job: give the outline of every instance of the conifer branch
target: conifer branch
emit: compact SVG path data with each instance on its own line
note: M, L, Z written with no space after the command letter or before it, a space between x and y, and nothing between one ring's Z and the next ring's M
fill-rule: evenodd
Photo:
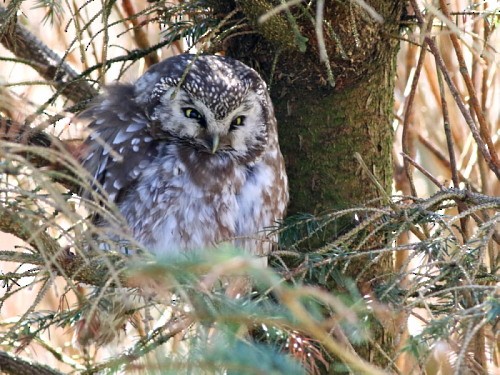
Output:
M0 5L0 43L20 59L30 61L30 65L46 80L49 82L66 97L76 103L81 101L90 99L97 95L97 91L82 77L76 81L79 76L75 71L52 50L24 27L18 23L15 15L9 17L9 13L6 8Z
M63 373L49 367L26 360L22 359L18 356L14 356L4 351L0 351L0 369L3 373L11 375L62 375Z

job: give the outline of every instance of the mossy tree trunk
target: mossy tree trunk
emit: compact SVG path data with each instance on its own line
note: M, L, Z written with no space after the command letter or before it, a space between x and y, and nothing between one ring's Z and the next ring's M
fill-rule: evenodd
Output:
M354 153L359 153L368 167L378 179L387 193L391 191L392 173L391 153L393 136L392 129L393 91L396 71L395 62L398 46L399 21L403 7L403 1L373 0L368 3L376 13L371 15L354 2L325 1L323 12L323 39L318 38L316 3L310 8L300 5L271 18L267 23L260 23L258 17L280 3L264 0L242 0L237 3L259 32L260 36L243 36L231 39L227 49L228 53L254 67L271 83L271 91L280 128L280 143L287 163L291 198L289 213L320 213L327 210L356 206L382 195L354 158ZM390 274L393 267L392 256L388 254L381 257L367 271L365 258L350 266L346 276L356 280L363 293L372 291L373 283L382 274ZM393 333L384 330L381 324L375 324L374 340L392 358L394 353ZM387 361L378 349L368 346L358 350L368 360L383 366ZM381 238L369 245L373 247L381 245L385 239ZM327 63L319 57L321 50L328 55Z

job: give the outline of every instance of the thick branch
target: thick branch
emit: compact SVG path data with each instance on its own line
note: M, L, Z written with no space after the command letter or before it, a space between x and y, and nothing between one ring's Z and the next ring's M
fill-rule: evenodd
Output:
M0 6L0 42L16 56L31 62L31 66L45 79L49 82L66 97L76 103L96 96L97 92L89 83L82 78L75 81L79 76L66 62L62 61L60 57L34 35L18 23L15 16L8 17L8 12L4 7Z
M127 286L127 278L118 272L123 268L125 259L122 255L108 254L101 254L97 257L92 258L90 252L86 258L78 254L74 254L67 249L61 248L57 242L46 233L37 228L35 224L4 208L0 208L0 231L12 234L31 245L38 254L15 251L0 251L0 261L8 261L23 264L25 263L47 268L61 276L73 280L96 286ZM109 284L109 279L112 274L117 280Z
M98 258L89 259L85 259L68 251L64 251L57 258L57 263L58 267L51 265L51 270L61 276L79 282L100 287L106 286L109 287L126 287L128 282L126 278L122 275L118 275L119 282L115 282L109 283L110 274L116 274L118 269L122 268L124 260L122 256L111 254L106 254ZM35 266L46 267L47 263L46 259L39 255L25 252L15 251L0 251L0 261L12 262L22 264L30 264Z
M63 373L44 365L34 363L30 361L22 359L17 356L14 356L6 352L0 351L0 369L2 373L14 375L62 375Z
M46 254L47 257L54 256L61 253L61 249L58 243L50 236L38 228L32 223L21 217L4 207L0 207L0 231L7 233L10 233L23 240L37 250L42 251Z

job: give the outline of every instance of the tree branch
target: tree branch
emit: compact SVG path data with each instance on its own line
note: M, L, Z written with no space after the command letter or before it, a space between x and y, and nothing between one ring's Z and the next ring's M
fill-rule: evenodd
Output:
M21 239L40 252L42 251L47 257L56 256L61 253L61 248L55 240L47 234L39 229L32 223L21 217L4 206L0 206L0 231L7 233L10 233Z
M96 256L90 252L83 256L73 253L69 249L61 248L57 242L33 223L0 206L0 231L12 234L26 242L34 248L38 254L15 251L0 251L0 261L6 261L24 264L30 264L47 268L61 276L68 279L96 286L124 287L130 284L125 276L121 273L127 260L124 256L111 253L100 253ZM114 278L113 282L109 283L110 276Z
M76 103L85 100L91 99L97 95L97 91L54 52L34 35L18 23L15 15L9 17L9 12L2 6L0 6L0 42L15 55L20 58L30 61L33 68L45 79L53 84L55 88L59 91L66 97Z
M38 364L12 355L6 352L0 351L0 369L2 373L13 375L63 375L63 373L44 365Z
M435 58L436 65L443 75L443 77L463 117L470 129L472 135L477 145L479 150L489 167L498 178L500 178L500 169L491 156L472 117L470 112L466 107L457 88L453 82L437 46L434 40L429 36L425 36L425 40L427 43L431 52ZM424 17L416 0L410 0L414 12L420 26L422 28L425 23Z
M450 32L449 36L453 45L459 65L459 70L464 80L469 94L470 102L475 113L480 126L479 127L480 133L488 148L492 160L496 167L500 169L500 161L496 152L490 133L491 133L489 125L485 117L477 96L475 88L470 75L469 75L464 56L460 45L458 35L454 32ZM446 18L451 21L451 16L446 1L440 0L439 2L441 10Z

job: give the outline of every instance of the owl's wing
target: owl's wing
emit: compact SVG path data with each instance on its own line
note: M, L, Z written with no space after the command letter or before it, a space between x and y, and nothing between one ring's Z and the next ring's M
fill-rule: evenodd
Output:
M109 200L119 203L143 171L157 155L157 145L150 132L148 125L149 121L143 110L134 100L134 89L132 85L116 85L108 88L106 96L98 98L98 102L82 114L81 118L89 118L93 121L88 125L91 132L84 144L82 160L83 165L93 177L93 184L102 186L109 196ZM88 197L88 193L83 195Z

